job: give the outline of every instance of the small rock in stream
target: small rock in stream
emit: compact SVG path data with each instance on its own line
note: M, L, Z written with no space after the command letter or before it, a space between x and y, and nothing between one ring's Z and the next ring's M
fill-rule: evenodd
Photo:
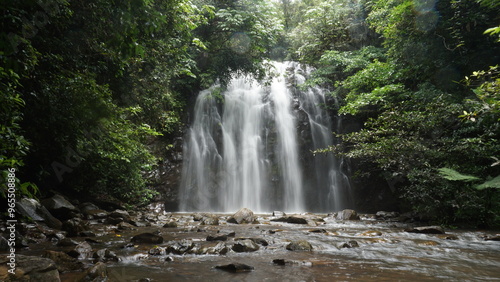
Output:
M309 242L304 240L299 240L301 241L296 241L289 243L286 247L287 250L294 251L312 251L313 247L312 246Z
M344 248L354 248L359 247L359 243L358 245L357 241L351 240L352 241L345 242L338 245L337 248L341 249Z
M271 221L276 222L282 222L294 224L308 224L308 223L307 219L301 217L293 216L288 216L286 217L282 217L275 219L271 219Z
M228 237L227 235L213 236L209 235L208 237L207 235L206 241L227 241Z
M154 244L158 244L163 243L164 239L164 238L158 235L151 233L140 233L142 234L135 235L131 240L131 242L138 243Z
M173 222L169 222L163 225L163 228L176 228L178 227L177 223L172 221Z
M231 263L231 264L216 266L214 267L217 269L218 269L230 272L246 272L254 270L254 267L245 264L237 263Z
M259 250L259 246L253 241L248 239L243 239L245 240L239 240L233 245L232 250L236 252L253 252Z
M406 229L405 231L409 233L413 233L432 234L445 234L444 229L440 226L424 226L422 227L417 227L410 229Z
M484 240L489 241L500 241L500 234L495 234L497 235L487 236L485 237Z
M334 213L334 215L335 219L340 220L360 220L360 218L356 211L351 209L346 209L336 213Z

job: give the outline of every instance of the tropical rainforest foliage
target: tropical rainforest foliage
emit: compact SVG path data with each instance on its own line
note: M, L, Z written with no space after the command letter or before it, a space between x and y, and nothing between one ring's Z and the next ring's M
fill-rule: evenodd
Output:
M331 106L335 113L365 124L360 131L341 134L342 144L330 149L359 163L355 178L378 177L379 181L389 181L404 204L401 208L415 211L444 223L465 222L493 225L499 223L500 199L497 177L500 173L496 160L500 155L500 68L495 66L500 63L500 2L496 0L286 0L276 1L254 0L138 0L108 1L40 0L12 1L2 0L0 43L0 169L16 168L21 193L32 196L38 192L43 194L53 189L76 193L96 194L103 193L137 205L152 198L156 192L149 189L144 173L152 169L161 156L153 154L149 146L153 140L160 140L167 148L175 137L181 136L188 109L198 91L218 81L224 85L235 72L264 78L269 68L267 60L294 60L314 66L316 70L308 83L324 85L342 103ZM473 175L477 180L465 181L444 174L442 168L453 175ZM482 182L492 184L480 190L476 189Z

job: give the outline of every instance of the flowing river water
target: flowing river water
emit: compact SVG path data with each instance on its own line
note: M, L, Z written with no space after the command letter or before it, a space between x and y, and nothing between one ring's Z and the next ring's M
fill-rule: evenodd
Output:
M405 232L408 224L374 219L373 215L363 215L360 220L337 220L325 214L304 214L299 216L308 219L308 224L297 224L271 221L275 218L270 214L259 214L257 224L235 224L226 222L230 214L212 214L219 219L219 225L203 225L187 212L174 214L161 212L154 217L150 216L151 226L119 231L115 225L108 225L90 221L92 229L98 235L90 240L94 250L106 248L116 253L119 261L107 262L108 281L500 281L500 242L483 240L485 236L493 236L493 231L446 230L446 234L418 234ZM152 249L164 249L176 244L197 248L221 244L228 248L225 254L195 254L186 249L184 253L153 253ZM265 240L267 246L260 244L258 250L253 252L235 252L231 248L240 238L256 238ZM132 236L145 232L152 232L160 235L166 240L159 244L130 244ZM253 271L238 273L225 272L214 267L231 263L241 263L254 267ZM48 242L32 246L21 253L35 256L48 249L65 251L61 248ZM286 247L291 241L306 240L312 245L312 251L289 251ZM61 273L61 281L77 281L81 273ZM207 241L208 236L231 234L226 241L218 242ZM166 228L162 226L168 222L175 222L178 227ZM279 259L287 261L283 266L272 262ZM86 239L76 237L76 242Z

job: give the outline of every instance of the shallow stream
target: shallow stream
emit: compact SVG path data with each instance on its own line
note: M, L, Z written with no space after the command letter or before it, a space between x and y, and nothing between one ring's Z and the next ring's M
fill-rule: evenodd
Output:
M403 231L410 226L401 223L375 220L366 217L359 221L338 221L324 214L306 214L309 224L295 224L270 221L274 218L269 215L258 215L259 224L232 224L226 222L228 214L218 214L220 225L202 225L189 214L166 214L159 217L157 222L151 226L118 232L112 225L95 224L93 228L98 237L94 238L98 243L91 244L94 250L107 248L115 252L121 261L108 263L108 281L138 281L145 278L150 279L141 281L418 281L500 281L500 241L485 241L483 236L492 236L495 232L458 230L446 230L446 234L422 234L410 233ZM156 256L147 254L149 250L157 246L168 246L169 242L187 240L197 244L207 244L206 239L209 235L215 236L232 233L236 235L223 242L230 248L238 238L261 238L268 242L267 246L260 245L260 249L254 252L237 253L231 250L224 255L167 254ZM130 239L135 235L144 232L158 232L166 240L161 244L130 244ZM216 265L224 265L231 263L241 263L252 266L254 270L247 272L233 273L215 269ZM313 251L290 251L285 248L290 242L298 240L306 240L313 246ZM79 273L67 273L61 275L62 281L75 281ZM178 228L162 228L166 222L177 222ZM358 246L348 248L341 245L355 240ZM282 266L272 262L277 259L284 259L289 262ZM39 245L40 250L55 247ZM34 247L28 252L36 253L38 247Z

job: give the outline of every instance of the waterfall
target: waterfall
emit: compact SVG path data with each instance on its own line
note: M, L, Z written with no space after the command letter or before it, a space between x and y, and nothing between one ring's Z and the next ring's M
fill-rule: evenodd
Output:
M317 87L299 91L295 86L304 82L309 70L302 70L296 63L274 63L278 74L273 78L269 85L263 85L249 77L236 77L231 80L225 91L221 92L219 84L203 91L198 95L194 109L194 120L186 136L184 147L184 158L180 196L180 210L185 211L208 211L229 212L244 207L260 212L267 212L273 210L282 210L290 212L313 211L334 211L346 207L348 186L345 175L339 170L339 161L331 154L313 157L312 150L326 147L333 144L332 123L327 112L322 108L326 103L325 91Z

